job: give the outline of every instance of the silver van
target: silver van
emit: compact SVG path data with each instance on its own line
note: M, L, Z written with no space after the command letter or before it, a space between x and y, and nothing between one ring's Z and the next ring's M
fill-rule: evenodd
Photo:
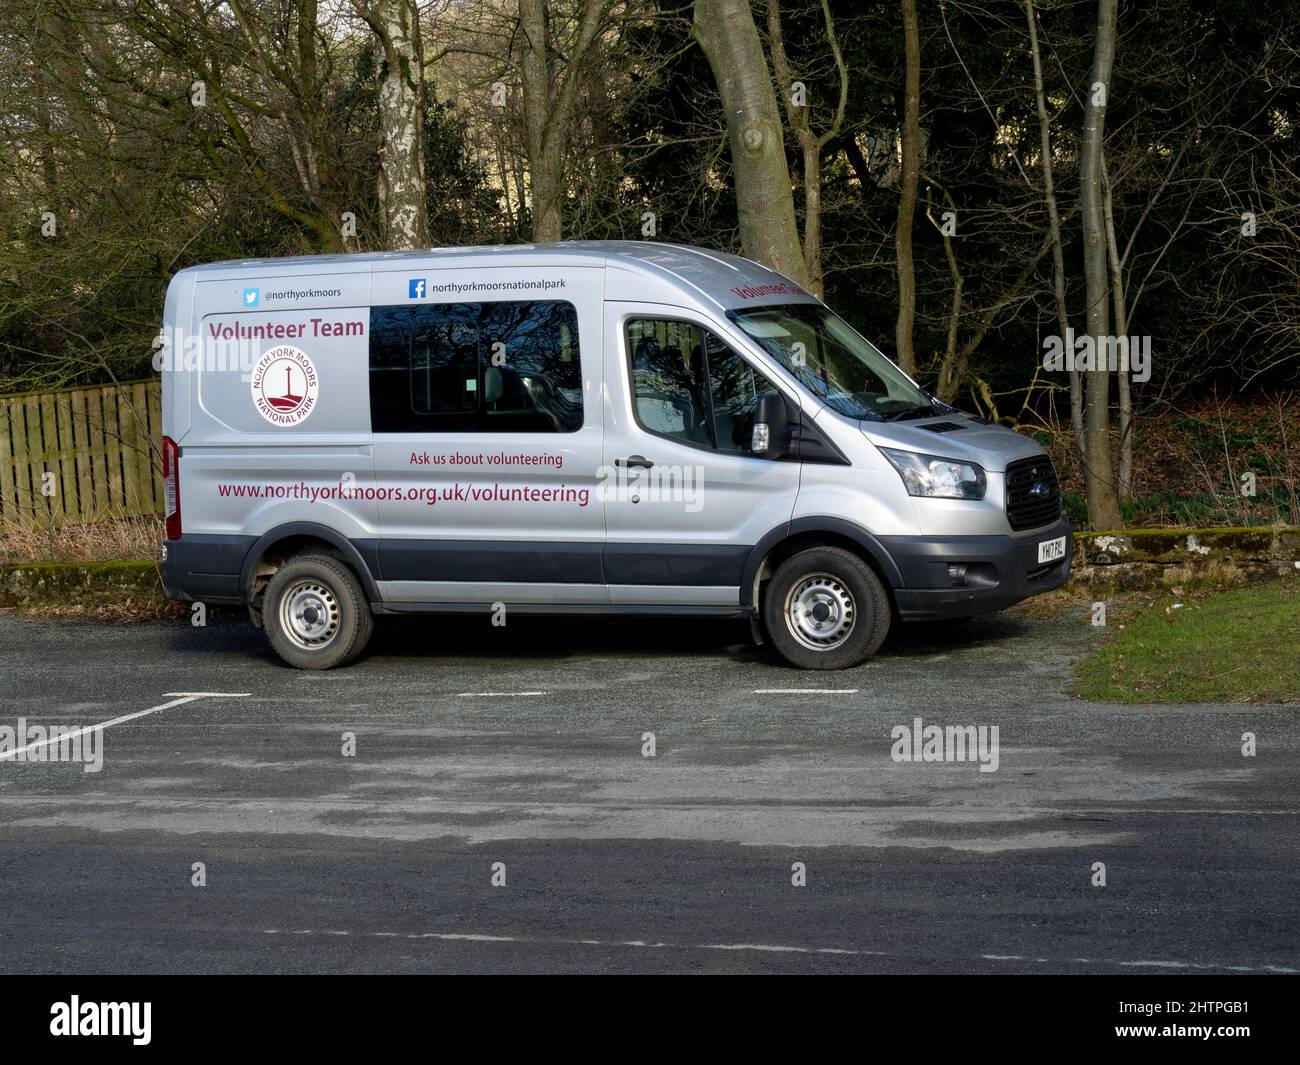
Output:
M853 667L877 650L894 620L950 620L994 611L1067 581L1072 545L1053 465L1034 440L936 401L826 306L787 278L735 255L651 242L571 243L233 261L181 270L169 283L160 351L167 506L163 575L169 597L247 607L282 659L302 669L348 664L366 648L375 614L468 613L503 623L509 614L622 614L749 618L755 635L799 668Z

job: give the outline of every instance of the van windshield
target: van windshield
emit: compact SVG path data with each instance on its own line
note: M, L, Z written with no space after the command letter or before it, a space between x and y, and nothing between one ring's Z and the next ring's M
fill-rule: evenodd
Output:
M836 411L853 419L887 420L924 416L935 412L928 396L902 373L895 364L832 311L820 304L803 303L727 311L728 317L758 343L811 392Z

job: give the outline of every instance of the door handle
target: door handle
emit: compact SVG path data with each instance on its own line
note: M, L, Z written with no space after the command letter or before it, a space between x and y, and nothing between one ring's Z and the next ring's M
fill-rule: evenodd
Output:
M653 467L654 463L640 455L633 455L623 459L616 459L614 463L617 467L638 468L648 469Z

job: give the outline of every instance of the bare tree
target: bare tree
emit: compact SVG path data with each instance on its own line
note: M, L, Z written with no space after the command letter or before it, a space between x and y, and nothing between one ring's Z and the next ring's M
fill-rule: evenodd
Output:
M898 279L899 306L896 324L896 348L899 365L905 372L915 375L916 365L913 338L916 298L915 268L913 258L913 226L917 202L920 148L920 46L916 0L901 0L904 31L905 73L904 113L901 134L901 162L900 191L895 242Z
M558 241L562 235L564 194L564 152L570 137L579 87L609 15L617 4L606 0L582 0L572 37L565 44L563 63L558 62L552 39L553 27L546 0L519 0L518 5L522 52L519 62L522 84L532 198L532 237L535 242Z
M1109 276L1104 195L1103 162L1106 102L1114 62L1116 23L1116 0L1099 0L1092 69L1086 94L1080 164L1080 198L1082 214L1087 327L1092 343L1093 364L1086 372L1085 441L1086 445L1085 468L1089 520L1095 529L1114 529L1122 526L1110 440L1110 373L1106 354L1110 351Z
M821 4L827 39L838 72L839 89L835 112L828 128L819 134L812 129L810 116L811 104L804 86L804 99L796 99L794 80L785 47L781 19L780 0L768 0L768 32L776 78L784 96L787 118L802 151L804 206L803 252L812 291L819 297L823 295L824 279L822 260L822 192L821 159L827 144L838 137L843 125L849 90L849 72L838 42L828 0L822 0Z
M329 153L324 134L322 84L315 65L322 49L320 12L316 0L295 0L273 13L240 0L216 7L165 0L108 0L101 6L56 0L68 19L80 21L80 56L93 83L85 87L103 98L105 107L134 95L140 102L122 102L126 112L113 116L114 122L131 128L142 120L135 112L144 103L157 113L172 109L176 100L157 70L159 58L188 75L206 98L204 112L217 117L215 128L198 122L191 133L214 174L223 182L249 184L256 199L299 228L303 251L341 250L335 178L325 161ZM290 180L268 168L259 126L267 116L273 118L279 143L287 145L295 163ZM130 36L125 41L110 33L109 20L119 21ZM156 53L146 58L134 49L137 39ZM283 30L294 29L294 47L284 47ZM238 63L239 52L248 54L249 70Z
M1044 199L1047 210L1053 263L1053 293L1059 333L1063 344L1069 330L1069 319L1066 301L1066 281L1060 215L1056 198L1050 121L1047 111L1037 27L1037 16L1033 0L1025 0L1025 6L1034 76L1035 99L1039 123L1041 164L1043 175ZM1085 453L1083 414L1083 389L1079 372L1072 366L1067 369L1070 393L1071 428L1077 452L1082 457Z
M1129 498L1132 478L1134 417L1130 384L1129 361L1128 314L1122 263L1116 233L1112 185L1108 168L1103 155L1103 208L1106 231L1106 246L1113 310L1114 332L1120 357L1116 372L1117 380L1120 441L1118 471L1116 483L1117 495L1121 501Z
M380 158L378 189L386 247L395 251L425 247L429 244L424 136L424 67L416 0L351 0L354 7L376 37L378 61L378 106L380 126Z
M733 167L741 242L746 254L808 288L812 283L800 244L781 121L770 72L748 0L695 0L693 30L709 62L727 118L728 139Z

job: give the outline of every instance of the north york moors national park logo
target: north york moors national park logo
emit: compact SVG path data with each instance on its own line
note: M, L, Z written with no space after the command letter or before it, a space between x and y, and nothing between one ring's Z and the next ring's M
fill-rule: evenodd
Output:
M283 427L297 426L308 417L315 405L318 396L319 380L314 364L309 356L300 349L286 344L269 349L263 354L253 369L250 388L254 403L262 417L272 424Z

